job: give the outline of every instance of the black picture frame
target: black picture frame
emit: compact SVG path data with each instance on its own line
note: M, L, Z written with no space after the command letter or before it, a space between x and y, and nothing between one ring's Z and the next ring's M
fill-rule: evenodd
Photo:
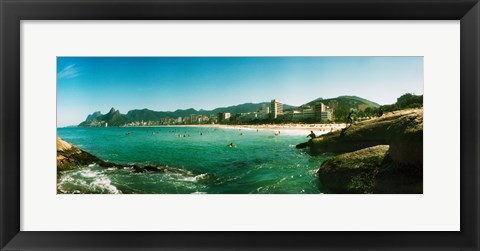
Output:
M65 249L88 250L141 250L145 249L220 250L291 250L339 250L344 249L387 250L480 250L479 213L479 118L480 6L477 0L277 0L74 0L0 0L1 27L0 32L0 181L0 248L6 250L61 250ZM20 126L20 20L147 20L151 19L188 20L206 19L211 20L443 20L461 20L461 133L461 197L461 231L449 232L32 232L20 231Z

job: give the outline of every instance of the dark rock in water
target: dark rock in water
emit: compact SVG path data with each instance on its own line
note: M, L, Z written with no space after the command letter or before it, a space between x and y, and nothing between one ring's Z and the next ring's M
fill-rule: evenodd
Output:
M154 166L150 165L142 166L135 164L131 165L126 166L134 169L136 173L151 172L166 172L167 168L163 167Z
M297 143L296 148L301 149L305 148L309 146L309 142L306 142L302 143L298 144Z
M396 163L390 156L388 145L379 145L348 153L341 154L324 162L317 173L321 183L333 193L404 193L423 193L423 175L421 171L414 168Z

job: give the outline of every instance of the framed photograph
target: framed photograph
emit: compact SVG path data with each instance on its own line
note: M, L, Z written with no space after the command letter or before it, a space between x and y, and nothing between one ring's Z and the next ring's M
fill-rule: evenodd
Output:
M1 56L1 225L0 247L5 250L38 249L75 249L84 250L121 249L241 249L330 249L479 250L478 73L480 8L477 1L251 1L69 1L2 1Z
M358 57L209 57L57 57L57 194L316 194L357 193L423 194L423 57L406 56ZM112 106L107 112L98 111L90 113L86 107L107 107ZM380 95L378 89L385 86ZM356 94L361 96L349 96L344 94ZM321 94L330 98L317 97ZM341 84L340 91L335 86Z

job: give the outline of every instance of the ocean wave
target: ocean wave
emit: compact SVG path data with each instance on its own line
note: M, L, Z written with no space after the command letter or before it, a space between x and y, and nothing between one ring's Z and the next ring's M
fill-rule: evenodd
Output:
M121 194L121 191L117 189L118 188L111 184L111 180L107 177L105 176L100 178L99 178L90 183L89 186L91 190L96 192L97 191L104 193L106 192L112 194Z
M62 172L57 180L57 191L61 193L72 194L79 194L77 193L86 194L96 193L115 194L120 194L122 193L117 187L113 185L109 177L105 175L103 170L94 170L99 167L96 165L82 168L77 170Z
M189 176L187 173L187 175L176 173L166 173L165 175L169 178L174 181L181 181L192 182L196 182L203 179L207 178L208 173L205 173L197 175L190 174Z
M193 177L188 177L184 179L187 181L189 181L196 182L203 179L207 178L207 174L205 172L204 174L200 174Z
M80 172L80 174L81 176L87 178L93 178L97 176L98 172L93 171L90 169L85 169Z

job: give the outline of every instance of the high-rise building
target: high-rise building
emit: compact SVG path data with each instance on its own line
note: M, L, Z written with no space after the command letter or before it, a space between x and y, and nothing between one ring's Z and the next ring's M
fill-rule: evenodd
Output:
M321 113L321 122L327 122L332 121L332 112L329 110L327 110Z
M327 109L327 107L321 102L317 102L314 107L315 113L315 121L322 121L322 113L326 111Z
M271 107L270 112L273 119L275 119L279 116L283 115L283 104L280 100L274 99L271 102Z

